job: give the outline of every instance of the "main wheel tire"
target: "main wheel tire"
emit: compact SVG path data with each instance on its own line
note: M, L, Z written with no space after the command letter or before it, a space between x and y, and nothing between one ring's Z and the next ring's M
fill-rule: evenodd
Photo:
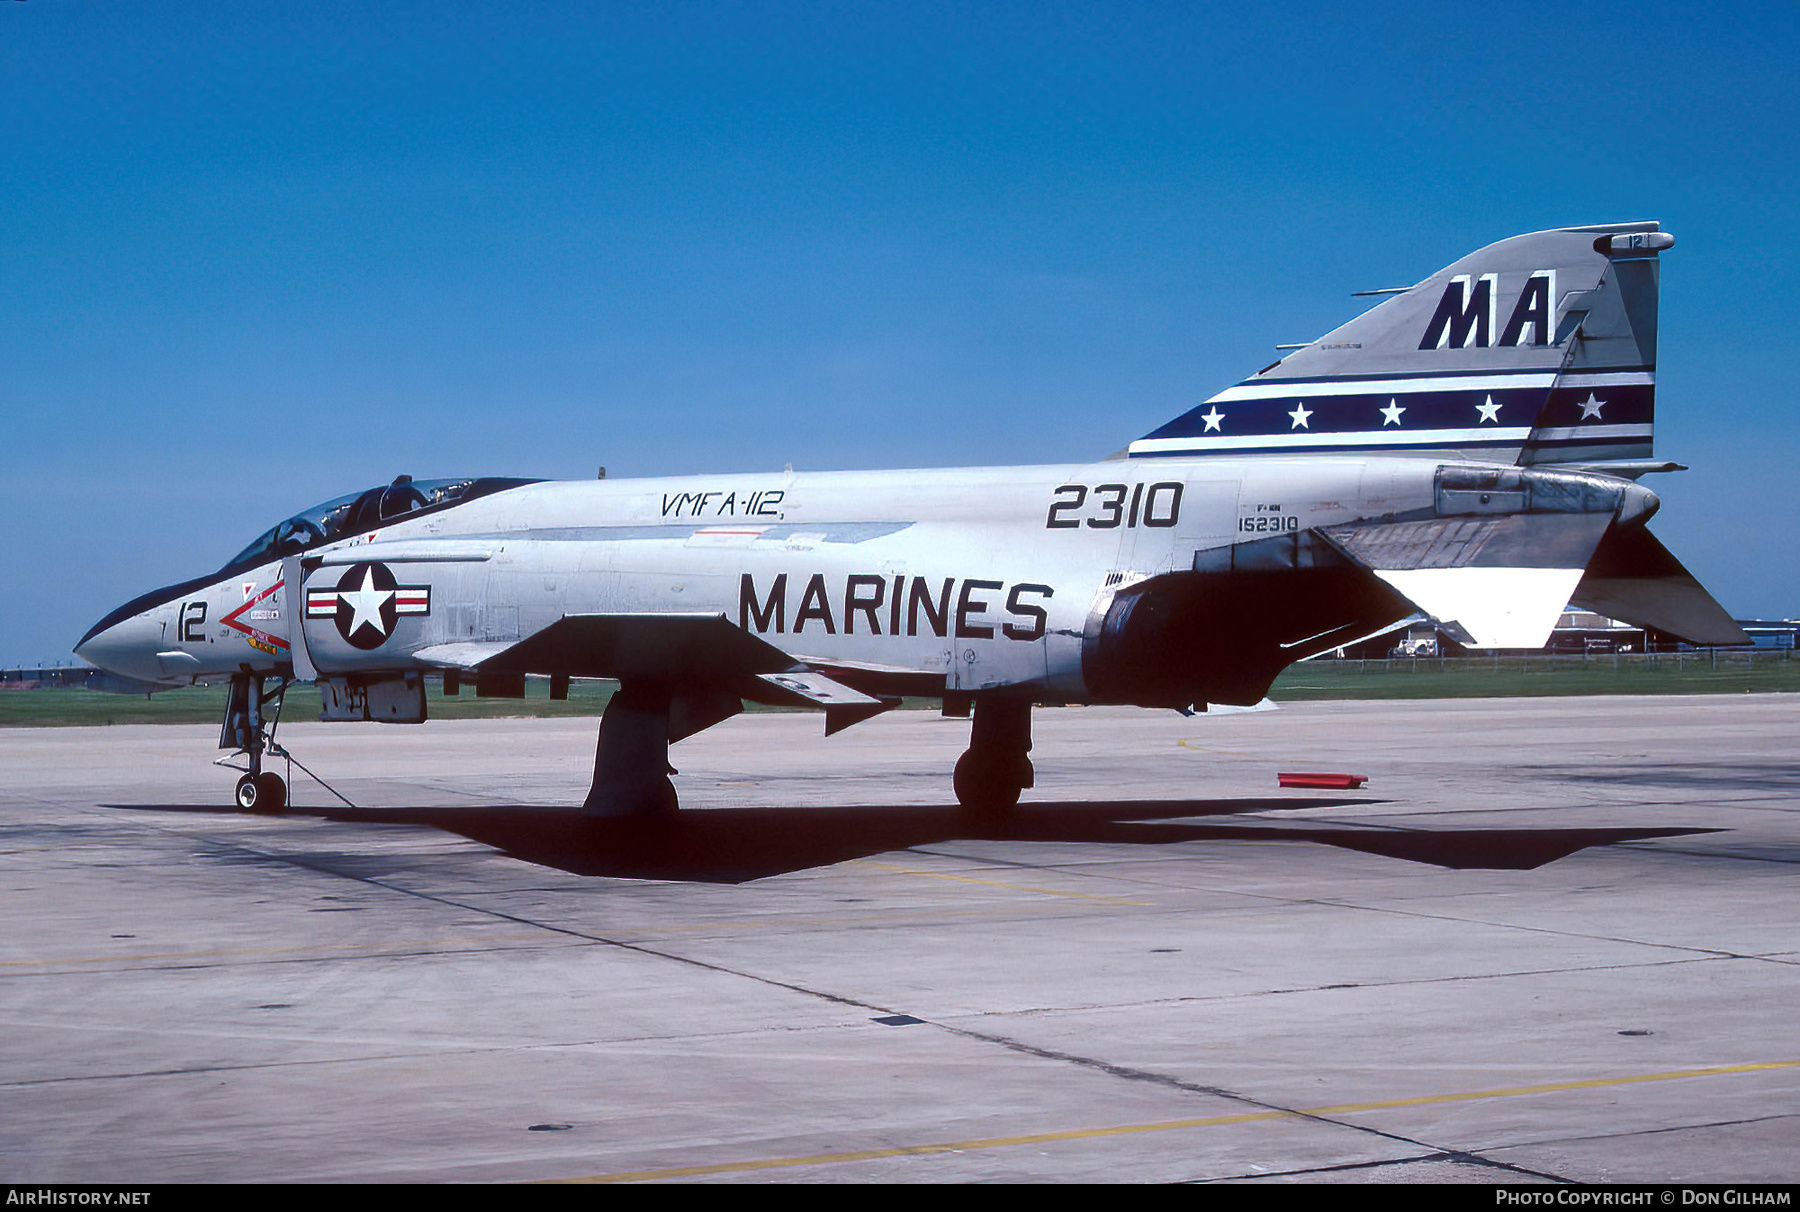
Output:
M648 824L673 821L678 814L679 798L673 783L665 776L646 784L624 788L610 787L597 799L592 792L584 808L592 820L620 823Z
M237 805L244 811L257 811L263 799L264 791L258 784L254 776L245 773L236 783L235 798Z
M979 758L971 751L963 754L956 764L953 774L953 787L958 801L966 811L983 816L1002 816L1008 814L1017 804L1023 789L1029 782L1027 763L1025 772L1014 768L1015 763L1000 763Z

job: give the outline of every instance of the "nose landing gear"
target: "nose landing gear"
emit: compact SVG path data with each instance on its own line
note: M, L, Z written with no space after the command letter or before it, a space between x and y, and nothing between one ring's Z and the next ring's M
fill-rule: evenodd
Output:
M248 768L235 785L235 802L242 810L263 813L279 813L287 804L287 785L280 775L264 768L264 753L280 756L284 753L273 739L282 701L291 680L276 677L273 689L267 687L268 678L246 671L232 676L218 748L234 750L247 756ZM275 706L275 717L271 721L265 714L265 707L271 703Z

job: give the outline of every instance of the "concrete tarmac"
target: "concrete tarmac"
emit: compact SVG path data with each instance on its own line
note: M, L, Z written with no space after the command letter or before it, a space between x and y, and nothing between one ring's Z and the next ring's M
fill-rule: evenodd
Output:
M674 747L685 811L665 833L582 823L595 720L442 721L420 726L284 724L280 740L357 806L349 808L295 771L294 808L274 818L235 810L229 773L209 767L216 727L0 730L0 1178L12 1183L640 1180L735 1182L1193 1181L1794 1182L1800 1170L1800 759L1800 695L1291 704L1278 711L1184 718L1169 712L1070 708L1036 712L1037 787L1011 821L982 825L958 817L947 778L969 725L924 713L891 713L824 740L818 715L745 715ZM1367 774L1357 792L1280 790L1278 771Z

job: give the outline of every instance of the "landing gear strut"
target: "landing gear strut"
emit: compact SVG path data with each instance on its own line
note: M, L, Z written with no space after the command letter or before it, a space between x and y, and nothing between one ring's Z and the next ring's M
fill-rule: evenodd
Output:
M659 821L673 816L678 806L677 792L667 776L673 772L669 762L671 692L667 686L628 682L615 693L604 711L597 746L593 783L584 804L585 816Z
M236 783L235 801L242 810L266 813L279 813L287 803L287 785L280 776L262 767L265 752L279 751L272 740L281 702L290 681L279 679L272 691L266 689L265 680L261 675L245 672L232 675L219 744L219 748L236 750L247 755L248 769ZM276 705L276 721L270 722L263 710L269 702Z
M965 810L980 816L1001 816L1015 807L1023 789L1035 786L1034 770L1028 756L1030 749L1030 701L985 697L974 704L970 746L956 764L952 780L956 797Z

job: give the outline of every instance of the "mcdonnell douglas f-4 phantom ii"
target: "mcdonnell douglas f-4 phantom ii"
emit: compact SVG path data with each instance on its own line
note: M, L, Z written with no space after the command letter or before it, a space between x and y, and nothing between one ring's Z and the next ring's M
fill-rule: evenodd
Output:
M1637 477L1676 466L1652 458L1659 257L1674 241L1653 222L1542 231L1493 243L1392 297L1103 460L1088 465L555 482L507 478L398 480L312 507L268 530L215 573L148 593L106 615L75 649L94 666L157 685L230 682L220 746L248 756L236 799L243 808L281 808L287 788L266 765L270 708L296 680L319 684L325 720L423 721L427 675L486 694L523 695L526 675L548 675L555 697L576 677L619 681L602 719L587 812L599 816L659 815L676 807L667 747L756 703L822 708L828 736L913 696L941 697L947 714L972 714L971 743L953 772L956 798L973 811L1005 811L1033 782L1029 717L1034 704L1118 704L1185 709L1258 702L1282 668L1425 614L1469 648L1540 648L1568 603L1703 644L1746 642L1744 633L1645 527L1659 500Z

